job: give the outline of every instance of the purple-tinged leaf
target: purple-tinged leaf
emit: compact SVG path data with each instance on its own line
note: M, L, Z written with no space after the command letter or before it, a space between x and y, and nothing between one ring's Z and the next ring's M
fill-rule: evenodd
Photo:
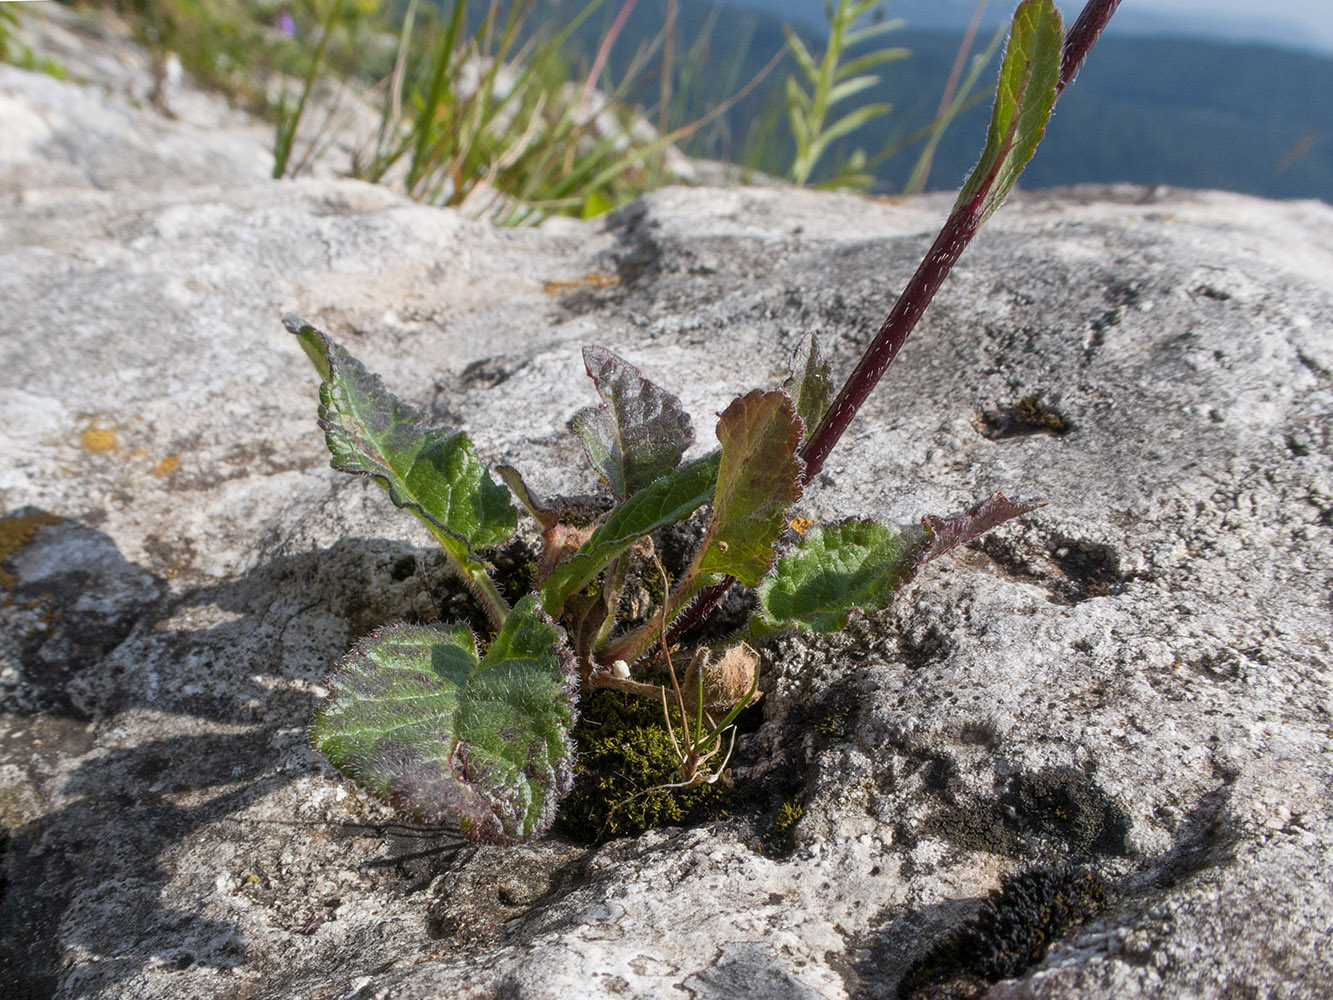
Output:
M584 348L585 365L604 403L577 412L572 422L596 471L618 499L625 499L674 470L694 438L689 416L683 411L678 398L645 379L637 368L601 347Z
M1007 521L1045 506L1043 502L1017 502L1009 500L1003 493L997 492L962 513L946 518L930 515L923 517L922 523L930 535L929 543L920 556L916 566L922 565L973 539Z
M420 413L387 390L381 379L323 333L291 315L283 319L323 377L320 389L319 424L325 433L334 469L369 476L383 485L396 505L411 510L446 537L462 542L468 548L499 545L511 536L517 524L517 513L506 489L493 481L466 434L447 427L426 427ZM466 559L471 553L454 546L450 552Z
M777 541L785 527L787 510L799 499L803 464L796 456L803 428L790 398L784 392L755 390L737 399L722 413L716 430L722 449L713 509L713 518L695 561L700 573L729 575L752 587L773 563Z
M474 842L502 844L523 841L544 831L554 819L557 803L571 788L573 749L569 734L575 718L577 674L563 631L541 612L534 594L518 602L484 656L478 659L475 636L466 626L389 625L364 638L341 660L330 682L330 695L315 713L311 742L339 769L415 822L457 819L463 834Z

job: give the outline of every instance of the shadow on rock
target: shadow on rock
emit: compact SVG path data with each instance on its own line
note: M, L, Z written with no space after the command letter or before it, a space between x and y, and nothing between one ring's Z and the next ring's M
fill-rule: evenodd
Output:
M280 816L285 833L263 833L246 810L295 781L319 774L322 765L305 740L319 682L355 636L389 620L438 618L437 594L450 592L437 558L403 542L347 538L326 550L276 557L239 578L172 596L166 581L123 557L106 533L47 515L28 543L5 560L14 585L0 594L6 616L0 638L18 653L18 671L6 678L0 763L27 777L27 784L0 802L4 864L0 872L0 975L11 997L92 996L153 966L230 968L247 962L247 942L236 923L202 916L235 880L246 846L263 842L270 853L300 837L367 836L366 827L332 831L325 820ZM389 852L421 856L403 871L418 889L451 860L446 847L458 837L439 830L404 840ZM209 848L217 857L200 859L202 830L229 821L238 828ZM298 934L330 916L283 910L272 910ZM249 875L262 906L262 876Z

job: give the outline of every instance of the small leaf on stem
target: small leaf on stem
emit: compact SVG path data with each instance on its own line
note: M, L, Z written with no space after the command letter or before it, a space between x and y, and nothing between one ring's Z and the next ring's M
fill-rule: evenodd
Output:
M812 433L827 409L834 393L830 364L824 356L814 335L809 333L801 342L792 356L789 369L790 375L784 382L782 387L794 402L797 414L804 421L806 438Z
M559 514L540 499L531 491L516 468L507 464L503 464L495 466L495 471L510 489L528 513L543 531L548 531L559 523Z
M978 217L978 224L985 221L1003 202L1040 142L1057 96L1063 38L1060 14L1050 0L1024 0L1015 12L1000 75L987 141L980 160L964 183L954 209L969 208Z
M675 469L693 439L691 423L677 397L645 379L637 368L601 347L586 347L583 352L586 368L604 402L600 406L583 409L573 417L573 427L583 441L588 458L618 500L630 496Z
M577 677L563 631L541 612L534 594L519 601L484 656L478 659L474 634L465 626L389 625L364 638L341 660L330 682L330 696L315 713L311 742L340 770L416 822L456 819L465 837L480 843L513 843L531 838L551 825L558 802L571 788L573 748L569 735L575 716Z

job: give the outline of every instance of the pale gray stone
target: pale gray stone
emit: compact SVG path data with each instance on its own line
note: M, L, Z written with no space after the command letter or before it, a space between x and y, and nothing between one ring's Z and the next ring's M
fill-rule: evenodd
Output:
M1112 900L1018 977L990 987L992 997L1322 997L1332 992L1333 572L1333 208L1319 203L1275 203L1216 193L1107 188L1023 195L996 216L968 254L802 504L813 518L950 513L997 488L1050 505L929 567L893 607L829 641L785 638L763 648L765 722L738 747L735 776L751 803L728 821L583 847L553 836L510 851L467 847L446 830L407 828L338 777L305 744L327 669L354 638L389 620L458 614L457 594L427 536L372 487L331 471L314 419L315 377L278 317L291 309L319 324L433 416L469 429L487 461L516 463L541 491L585 493L595 485L566 421L593 398L577 349L603 343L682 396L708 450L714 414L740 391L776 384L798 339L815 331L845 375L928 244L949 199L890 202L776 190L664 190L602 222L498 231L352 181L269 182L238 167L169 185L160 166L104 184L76 114L51 118L48 83L4 67L0 124L49 129L1 166L0 278L0 512L57 516L3 561L15 584L0 593L0 814L6 830L0 938L14 995L72 998L893 997L915 961L974 914L1003 877L1067 862L1102 874ZM103 120L128 145L159 134L190 148L189 125L121 104ZM762 839L775 810L790 798L804 803L790 845ZM1028 397L1063 420L1063 434L1015 421L1013 408Z

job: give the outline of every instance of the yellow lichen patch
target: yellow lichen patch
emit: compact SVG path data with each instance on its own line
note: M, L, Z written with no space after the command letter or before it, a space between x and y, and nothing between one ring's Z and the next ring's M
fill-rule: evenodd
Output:
M40 526L58 524L61 519L55 515L41 512L37 513L0 518L0 564L15 552L30 542ZM0 565L0 587L7 589L13 588L18 583L14 575L6 571Z
M152 470L154 476L165 477L170 475L180 466L180 459L178 456L170 455L164 457L155 463Z
M550 280L543 282L543 288L546 294L553 295L567 289L585 287L599 288L619 284L621 280L620 274L606 274L598 272L585 274L582 278L571 280Z
M117 431L115 427L105 428L99 427L98 422L94 420L91 425L80 434L83 449L92 454L104 454L115 450L118 446Z
M790 527L799 535L803 535L816 523L813 519L802 517L795 517L789 521Z

